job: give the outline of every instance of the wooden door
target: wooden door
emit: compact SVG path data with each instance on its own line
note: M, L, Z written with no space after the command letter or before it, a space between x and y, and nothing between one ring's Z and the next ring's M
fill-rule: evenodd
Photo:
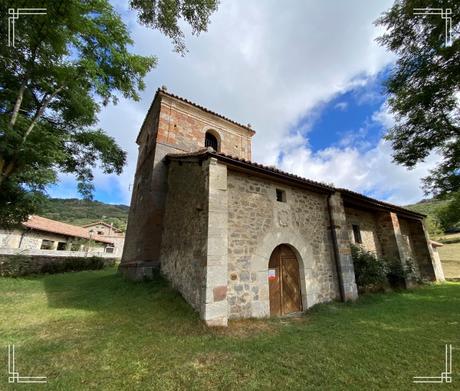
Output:
M270 258L269 265L269 286L270 308L270 314L273 316L285 315L294 312L302 311L299 271L299 267L297 259L293 251L286 245L279 245L273 252Z

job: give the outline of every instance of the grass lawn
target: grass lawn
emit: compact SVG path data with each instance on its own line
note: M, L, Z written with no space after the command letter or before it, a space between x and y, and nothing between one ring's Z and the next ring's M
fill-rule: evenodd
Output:
M124 282L111 267L106 270L17 279L0 278L0 339L2 347L13 342L16 346L16 365L21 376L48 376L48 385L22 385L21 389L82 390L96 389L113 390L267 390L402 389L433 389L431 385L412 385L412 376L439 376L444 367L444 344L452 342L454 349L453 384L443 384L442 389L460 389L460 283L429 286L401 293L367 295L354 304L333 303L316 307L300 318L240 321L232 322L227 329L207 329L180 296L161 279L151 282L136 283ZM0 389L8 389L6 368L7 362L5 349Z
M444 243L443 246L438 248L439 253L444 272L446 278L453 278L460 279L460 233L453 234L448 234L436 239Z

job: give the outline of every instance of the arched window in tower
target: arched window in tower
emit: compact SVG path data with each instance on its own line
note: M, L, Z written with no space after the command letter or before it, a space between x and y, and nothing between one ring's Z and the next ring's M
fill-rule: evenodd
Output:
M219 150L219 143L217 138L213 134L208 131L205 135L205 147L211 147L216 151L218 152Z

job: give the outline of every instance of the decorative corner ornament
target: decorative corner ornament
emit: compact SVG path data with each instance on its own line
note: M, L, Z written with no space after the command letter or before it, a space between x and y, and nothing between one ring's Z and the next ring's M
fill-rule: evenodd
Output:
M9 16L8 19L8 47L15 47L15 22L20 16L25 15L47 15L47 8L9 8L8 11Z
M445 371L441 372L440 376L417 376L413 377L413 383L452 383L452 344L445 344Z
M15 361L15 345L8 345L8 383L47 383L47 377L43 376L20 376L18 371L16 370Z
M425 8L413 8L414 15L423 16L433 15L437 15L441 16L441 18L445 20L445 46L449 48L452 44L452 9L448 8L445 9L441 8L433 8L427 7Z

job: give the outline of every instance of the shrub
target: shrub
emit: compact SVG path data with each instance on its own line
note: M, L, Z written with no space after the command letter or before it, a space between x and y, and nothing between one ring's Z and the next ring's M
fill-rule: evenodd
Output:
M61 262L55 262L45 263L41 268L40 273L45 273L52 274L73 271L93 270L97 270L101 269L105 266L104 259L97 257L93 257L89 258L66 258Z
M386 282L386 266L384 261L376 256L373 252L367 251L360 247L352 245L351 249L355 273L356 282L358 287L361 291L365 290L382 289Z
M411 279L415 281L420 282L416 276L415 265L412 259L405 259L404 265L398 258L393 258L387 259L379 257L374 253L352 244L351 248L357 286L360 291L378 290L383 288L387 284L394 288L406 288L406 279Z
M406 286L406 279L410 279L417 280L416 276L415 267L414 263L412 259L406 259L404 264L398 259L392 259L388 260L385 260L386 266L386 272L388 281L392 287L402 288Z
M74 271L89 270L98 270L103 268L107 265L113 265L116 260L97 257L63 257L41 256L19 255L2 255L0 258L0 276L22 276L32 274L41 274L45 273L52 274Z

